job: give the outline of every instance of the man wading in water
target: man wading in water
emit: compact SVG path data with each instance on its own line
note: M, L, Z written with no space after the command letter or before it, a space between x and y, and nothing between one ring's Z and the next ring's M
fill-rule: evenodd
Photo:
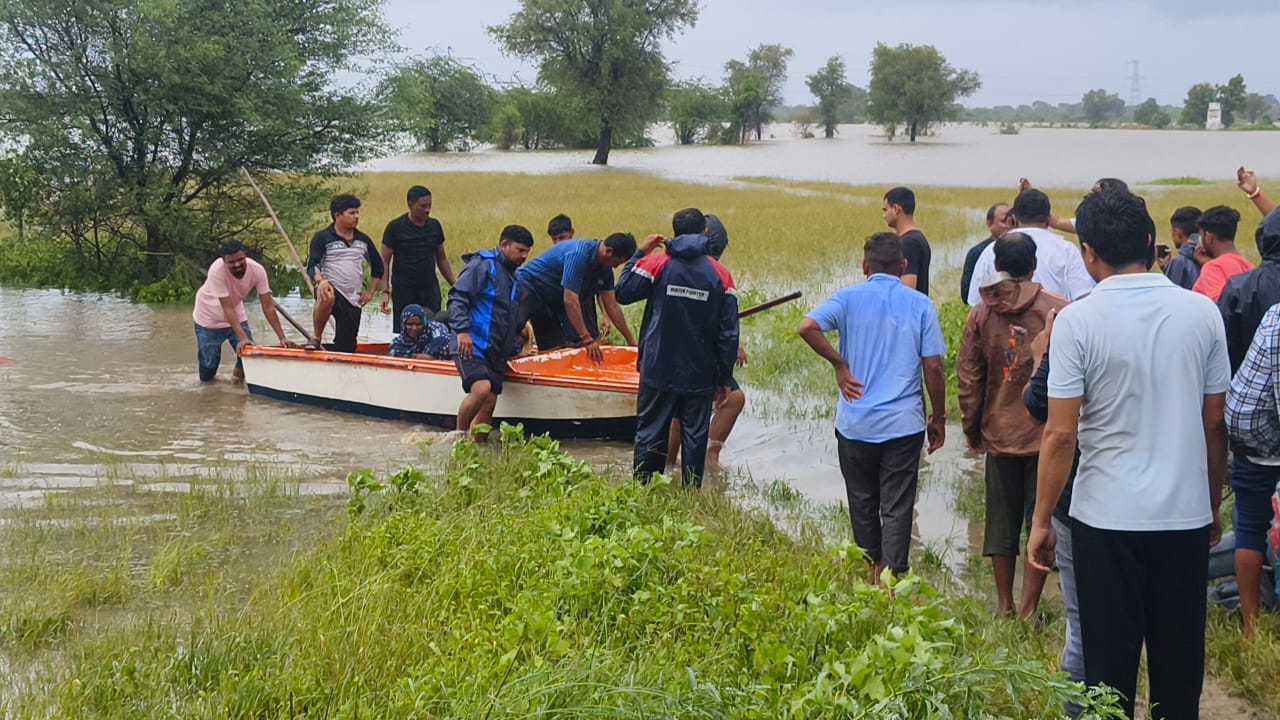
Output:
M254 343L243 302L245 298L256 289L263 313L283 347L294 347L293 343L286 339L271 295L266 271L260 263L247 257L245 248L241 243L233 241L222 245L219 251L220 260L215 261L210 267L205 281L197 292L193 314L197 342L199 377L202 382L214 381L220 362L222 342L230 342L234 351ZM239 380L244 379L243 364L238 358L232 375Z

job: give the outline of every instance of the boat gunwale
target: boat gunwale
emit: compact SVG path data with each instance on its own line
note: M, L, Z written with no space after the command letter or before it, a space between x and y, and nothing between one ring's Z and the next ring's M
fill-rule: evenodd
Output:
M241 356L247 358L298 361L310 363L323 362L374 367L392 370L427 373L459 377L457 366L453 361L430 359L406 358L358 353L347 353L324 350L309 350L260 345L252 345L242 349ZM509 368L504 380L508 383L630 394L638 393L638 380L615 382L582 378L542 375L523 372Z

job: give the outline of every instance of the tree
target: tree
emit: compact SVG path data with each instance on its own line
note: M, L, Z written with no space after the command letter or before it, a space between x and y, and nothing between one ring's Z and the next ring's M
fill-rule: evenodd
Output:
M696 0L521 0L521 7L504 25L487 28L507 53L539 62L539 79L563 94L573 96L592 112L598 135L593 164L607 165L615 131L627 126L646 125L657 116L669 69L660 47L662 38L672 38L697 21L698 7Z
M238 169L246 167L268 184L283 172L304 175L341 170L369 156L382 137L373 106L331 80L341 70L355 69L353 58L379 52L388 38L376 0L8 0L0 5L0 116L4 134L42 178L33 222L70 245L73 259L131 265L132 280L154 281L179 266L203 268L220 242L234 238L262 242L271 235L256 199L246 189ZM277 211L301 210L291 202L314 202L317 183L299 179L280 192Z
M1210 103L1216 101L1217 93L1217 88L1209 83L1198 83L1188 90L1180 120L1181 125L1204 127Z
M477 137L493 116L497 94L484 80L478 71L449 56L438 55L405 63L393 69L379 84L378 95L395 130L409 134L430 152L440 152Z
M14 224L19 242L25 240L27 219L33 211L39 200L39 175L35 166L17 154L0 157L0 214Z
M525 132L522 117L518 108L512 103L505 103L498 108L491 122L490 135L493 142L499 149L508 150L520 142Z
M874 48L871 69L872 78L868 90L868 115L872 121L887 127L906 126L911 142L915 142L917 135L930 125L958 114L957 99L971 95L982 85L978 75L971 71L953 69L933 46L900 45L893 47L880 43Z
M725 64L726 84L730 90L732 102L743 131L743 139L748 128L754 129L757 141L762 138L763 125L771 120L769 110L782 104L782 91L787 75L787 66L795 51L777 44L762 44L748 52L747 62L732 60Z
M831 56L825 65L806 79L808 88L818 101L819 122L823 125L826 139L833 138L839 121L839 113L844 104L852 102L854 98L854 87L847 81L845 62L838 56Z
M1095 89L1086 92L1082 99L1082 107L1085 118L1091 124L1096 125L1111 121L1120 117L1123 112L1124 102L1118 95L1109 93L1103 89Z
M1172 119L1160 106L1158 102L1155 98L1149 98L1136 108L1134 112L1134 122L1158 128L1165 128L1171 123Z
M1267 112L1270 108L1270 105L1265 97L1256 93L1248 93L1245 97L1240 112L1241 116L1245 121L1251 125L1256 124Z
M1227 84L1217 87L1217 99L1221 105L1223 125L1227 127L1234 125L1237 113L1243 110L1246 98L1248 94L1243 76L1238 74L1229 80Z
M729 118L729 105L721 91L696 80L674 84L667 92L666 99L669 117L678 142L687 145L712 137Z

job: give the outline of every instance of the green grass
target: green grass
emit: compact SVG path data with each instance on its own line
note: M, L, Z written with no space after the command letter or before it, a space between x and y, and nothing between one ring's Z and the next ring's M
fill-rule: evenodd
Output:
M142 611L107 627L67 625L57 640L66 666L29 686L5 709L12 715L86 718L335 717L669 717L736 718L818 717L1058 717L1063 700L1085 698L1045 663L1054 642L1022 623L993 623L984 604L936 594L920 577L893 582L891 592L866 583L861 553L845 539L831 538L832 515L807 515L795 494L764 487L753 511L713 488L690 494L661 481L647 487L597 474L546 439L525 440L506 428L499 448L489 451L461 442L441 476L408 469L389 478L354 474L349 523L290 564L257 572L246 601L199 604L185 617ZM205 561L181 548L143 560L146 577L170 577L166 568ZM138 594L173 592L168 581L135 589ZM786 534L765 510L788 511ZM1114 712L1094 705L1091 717Z
M1144 184L1159 186L1196 186L1209 185L1213 184L1212 182L1201 178L1189 176L1181 176L1177 177L1160 178Z

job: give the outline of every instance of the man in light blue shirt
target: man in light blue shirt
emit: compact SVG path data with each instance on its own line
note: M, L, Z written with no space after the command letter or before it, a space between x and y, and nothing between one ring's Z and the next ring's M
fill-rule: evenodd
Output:
M1230 373L1224 328L1215 304L1149 271L1154 259L1154 226L1141 198L1115 188L1086 196L1075 214L1086 268L1099 283L1089 296L1066 307L1057 315L1049 352L1048 417L1042 439L1035 513L1026 555L1043 572L1051 566L1056 538L1050 520L1070 471L1078 440L1080 457L1069 514L1086 684L1108 686L1120 693L1126 716L1133 717L1139 660L1144 643L1148 654L1151 717L1166 720L1197 717L1203 679L1208 548L1220 538L1219 506L1228 450L1224 408Z
M874 579L885 566L900 575L908 570L911 532L921 449L927 431L929 453L942 446L945 436L945 382L941 359L946 349L937 314L928 297L903 285L900 278L906 268L899 236L885 232L869 237L864 248L863 271L868 281L839 290L810 313L798 328L801 337L834 367L840 395L836 415L836 431L841 469L846 485L852 527L857 544L866 551ZM921 389L922 373L933 411L927 423ZM823 333L839 331L838 353Z

